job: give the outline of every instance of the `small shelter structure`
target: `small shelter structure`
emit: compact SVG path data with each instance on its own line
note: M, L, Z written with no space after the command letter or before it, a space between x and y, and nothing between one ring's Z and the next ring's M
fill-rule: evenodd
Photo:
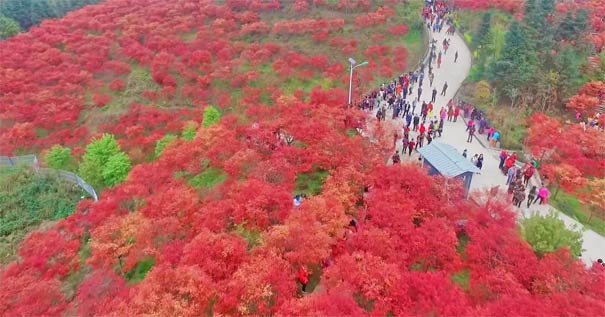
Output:
M423 161L423 166L427 166L429 175L435 175L440 174L449 178L458 178L463 180L465 197L467 198L473 175L480 172L480 170L466 158L459 153L453 146L447 144L436 142L432 142L432 143L417 150L419 152Z

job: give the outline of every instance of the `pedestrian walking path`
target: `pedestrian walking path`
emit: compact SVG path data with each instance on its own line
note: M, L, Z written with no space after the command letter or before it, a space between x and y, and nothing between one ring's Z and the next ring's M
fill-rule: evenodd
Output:
M468 75L472 61L471 53L461 37L457 34L447 35L445 31L439 32L433 32L429 30L431 40L436 40L437 52L443 52L440 68L434 62L433 71L435 75L432 87L428 77L428 68L424 68L425 76L422 87L422 93L413 114L420 114L422 101L431 101L433 87L438 91L434 105L433 115L439 117L439 110L443 107L447 109L446 105L455 95ZM475 154L483 154L484 158L482 170L480 174L474 176L471 185L471 190L483 190L498 187L502 190L507 190L506 178L498 167L499 163L498 152L484 146L475 139L471 142L467 142L466 126L461 114L457 122L445 121L442 136L434 139L434 142L440 142L452 145L462 153L466 148L469 159ZM581 259L588 265L600 258L605 259L605 238L590 230L583 227L580 223L560 212L554 211L569 227L583 228L583 249ZM526 217L533 213L548 214L553 208L549 205L532 205L527 209L525 202L519 210L519 216ZM394 121L398 127L402 127L406 120L400 117L392 120L392 110L388 109L386 119ZM418 97L417 86L416 84L411 94L405 99L410 103ZM418 154L414 151L411 157L407 155L402 155L402 160L418 160ZM446 54L443 49L442 42L446 37L451 42ZM402 153L402 146L401 137L397 142L397 149ZM448 86L444 96L440 94L446 81ZM411 131L410 137L416 139L418 132ZM486 138L486 135L480 135L476 133L475 137ZM374 116L380 107L376 107L373 112ZM456 51L458 56L455 62Z

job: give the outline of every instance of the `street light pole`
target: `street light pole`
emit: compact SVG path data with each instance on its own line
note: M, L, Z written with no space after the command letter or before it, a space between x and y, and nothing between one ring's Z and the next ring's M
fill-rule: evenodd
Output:
M358 67L361 66L369 64L367 63L369 62L365 61L355 66L356 62L353 58L349 58L350 68L350 76L349 85L348 102L348 106L350 109L352 102L352 82L353 70Z

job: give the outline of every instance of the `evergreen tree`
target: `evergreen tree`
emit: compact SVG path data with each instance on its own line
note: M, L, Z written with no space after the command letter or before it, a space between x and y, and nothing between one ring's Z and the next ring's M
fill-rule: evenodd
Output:
M560 77L558 83L559 83L557 89L559 91L561 99L565 99L574 94L582 83L582 77L579 70L580 62L575 52L571 46L565 46L555 58L555 68Z
M14 20L1 14L0 15L0 40L10 37L20 32L20 27L18 23Z
M506 35L505 45L502 51L500 59L490 64L489 73L490 79L494 86L507 91L514 89L520 89L531 80L533 74L535 69L535 56L534 56L524 31L519 22L513 21Z
M4 15L16 21L20 24L21 28L25 30L30 28L30 27L39 23L44 19L53 17L47 0L4 0L0 2L0 12Z
M483 13L480 25L476 35L474 36L475 40L474 42L475 46L475 47L484 46L488 43L489 43L489 37L491 25L491 20L492 16L490 11L487 11Z

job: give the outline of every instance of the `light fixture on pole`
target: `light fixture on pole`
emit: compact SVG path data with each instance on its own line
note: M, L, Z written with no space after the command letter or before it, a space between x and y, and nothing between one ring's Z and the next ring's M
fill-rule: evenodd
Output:
M361 66L367 65L368 63L369 62L365 61L355 66L356 62L353 58L349 58L348 60L350 64L350 75L349 86L348 103L348 107L351 107L352 99L352 82L353 70L358 67Z

